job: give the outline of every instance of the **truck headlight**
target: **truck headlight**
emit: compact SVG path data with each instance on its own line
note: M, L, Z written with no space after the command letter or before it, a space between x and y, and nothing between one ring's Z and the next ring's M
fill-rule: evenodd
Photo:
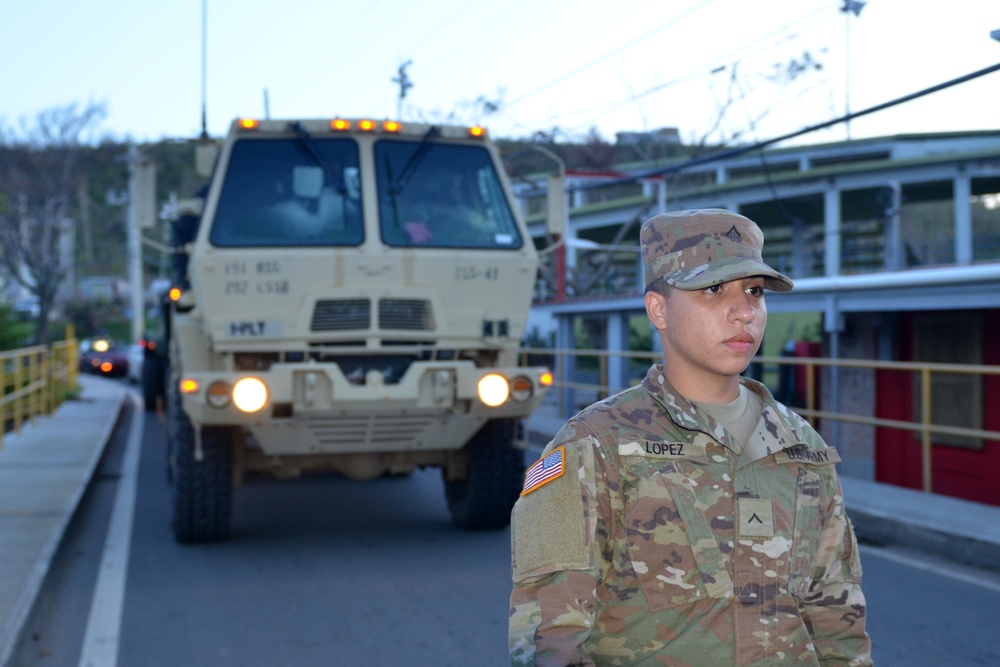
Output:
M508 398L510 391L507 379L497 373L491 373L480 379L477 387L480 400L486 405L490 407L496 407L504 403Z
M266 385L259 378L249 377L237 381L233 388L232 395L233 401L237 408L244 412L250 413L258 411L266 404L268 397L268 391Z

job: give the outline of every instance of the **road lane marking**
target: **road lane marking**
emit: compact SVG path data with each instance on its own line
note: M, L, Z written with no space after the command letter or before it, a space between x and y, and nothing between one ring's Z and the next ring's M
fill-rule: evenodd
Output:
M129 391L133 406L133 416L108 530L81 651L79 667L117 667L118 652L137 486L138 470L144 426L144 412L138 398Z
M973 568L975 566L963 566L944 560L926 560L919 555L907 555L894 551L890 551L883 547L875 547L863 544L860 549L865 556L874 556L922 571L929 572L994 592L1000 593L1000 581L994 581L977 576L971 572L963 571L963 567Z

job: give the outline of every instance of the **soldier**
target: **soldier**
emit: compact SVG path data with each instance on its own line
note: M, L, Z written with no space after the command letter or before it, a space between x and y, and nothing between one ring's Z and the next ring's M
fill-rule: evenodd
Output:
M840 457L807 422L775 400L763 385L740 376L759 348L767 319L763 290L790 291L793 282L762 262L762 232L751 220L719 208L662 214L645 221L640 236L644 263L647 315L663 346L663 364L652 366L641 384L593 405L569 420L526 474L524 488L512 514L512 592L509 641L512 665L564 666L591 665L871 665L857 544L845 510L835 464Z

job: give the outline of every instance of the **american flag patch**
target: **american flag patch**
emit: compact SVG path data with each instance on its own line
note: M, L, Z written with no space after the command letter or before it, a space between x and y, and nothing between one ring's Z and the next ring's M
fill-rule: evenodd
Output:
M525 495L549 482L562 476L565 471L565 446L560 446L549 454L535 463L526 471L523 489L520 495Z

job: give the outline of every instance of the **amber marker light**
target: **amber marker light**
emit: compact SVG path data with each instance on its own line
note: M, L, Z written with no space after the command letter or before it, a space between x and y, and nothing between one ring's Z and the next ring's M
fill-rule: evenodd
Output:
M553 374L550 372L543 372L539 378L539 383L543 386L548 387L552 385L554 380Z
M181 289L177 287L172 287L168 293L168 297L172 302L176 302L180 300L182 293Z
M512 399L518 402L522 402L529 399L533 394L533 386L530 379L524 376L520 376L511 381L510 386L510 395Z
M486 405L490 407L496 407L504 403L509 396L510 390L507 380L502 376L495 373L491 373L480 379L477 388L480 400Z
M359 120L358 123L358 129L364 131L369 132L375 130L377 126L375 122L370 120Z
M468 133L470 137L480 138L485 137L486 133L486 129L481 126L473 126L468 129Z
M259 378L248 377L238 380L233 388L232 395L232 399L236 407L244 412L250 413L255 412L263 408L267 401L268 397L268 393L266 385Z
M212 407L220 409L226 407L230 401L230 392L229 387L225 382L218 381L211 384L206 391L206 400Z
M197 392L199 388L199 384L195 379L185 378L180 381L179 388L181 393L189 394Z
M109 373L114 368L111 362L106 361L100 364L100 370L105 373Z
M239 127L246 130L252 130L257 129L259 125L259 121L255 119L245 118L240 118L238 122Z
M330 125L331 129L338 131L346 131L351 129L351 124L349 120L341 119L335 119L330 121Z
M382 129L387 132L396 133L400 132L402 128L400 123L396 121L388 121L383 122Z

